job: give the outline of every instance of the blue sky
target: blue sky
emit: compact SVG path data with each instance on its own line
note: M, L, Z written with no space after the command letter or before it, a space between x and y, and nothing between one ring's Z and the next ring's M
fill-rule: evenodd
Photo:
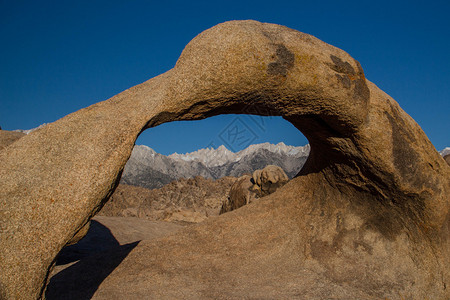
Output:
M185 45L201 31L228 20L245 19L281 24L315 36L346 51L361 63L367 78L393 97L419 123L438 150L450 145L450 40L450 1L268 1L63 1L12 1L0 0L0 126L6 130L33 128L43 123L52 122L76 110L109 98L118 93L172 68ZM198 121L169 123L145 131L138 140L137 144L145 144L162 153L187 152L211 145L216 147L223 143L236 152L248 142L257 143L268 141L274 143L282 141L287 144L300 145L307 143L306 139L286 121L275 117L264 119L257 117L229 115ZM230 129L242 130L250 128L245 139L237 140L229 135Z

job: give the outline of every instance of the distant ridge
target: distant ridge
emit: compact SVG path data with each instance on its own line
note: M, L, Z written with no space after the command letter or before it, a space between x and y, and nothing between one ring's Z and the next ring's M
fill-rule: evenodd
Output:
M246 173L251 173L256 169L261 169L270 163L280 166L291 179L300 171L308 156L310 149L309 145L299 147L286 145L282 142L274 144L264 143L251 145L245 149L235 153L229 150L223 145L216 149L206 148L183 154L174 153L167 156L158 153L146 145L136 145L129 160L126 165L122 176L121 183L153 189L161 187L175 180L182 178L191 178L198 176L210 179L217 179L226 176L238 177ZM18 129L13 131L28 134L47 125L45 122L38 127L26 130ZM438 152L443 156L450 155L450 146Z
M217 179L226 176L240 176L246 173L251 173L255 170L264 168L267 165L272 164L280 166L290 178L294 177L299 171L305 162L309 154L310 149L309 145L297 147L285 145L284 143L273 144L267 143L258 144L252 145L245 149L235 153L229 150L223 145L216 149L210 148L200 149L191 153L181 154L176 153L166 156L158 153L149 147L141 145L136 145L129 160L124 169L122 177L122 183L149 188L159 188L172 181L181 178L191 178L196 176L200 176L211 179Z
M44 123L42 124L37 127L30 129L26 130L20 129L13 130L13 131L28 134L47 125L49 123Z
M450 147L446 147L446 148L438 152L441 154L441 156L445 156L450 154Z
M294 156L300 153L303 156L309 154L309 145L297 147L285 145L283 142L276 144L272 144L267 142L265 143L251 145L245 149L235 153L229 150L223 145L222 145L216 149L210 148L201 149L190 153L182 154L175 153L168 156L170 158L180 161L180 160L187 161L196 161L201 162L208 167L211 167L223 165L232 161L238 161L247 155L251 154L259 150L264 149L270 152L285 155Z

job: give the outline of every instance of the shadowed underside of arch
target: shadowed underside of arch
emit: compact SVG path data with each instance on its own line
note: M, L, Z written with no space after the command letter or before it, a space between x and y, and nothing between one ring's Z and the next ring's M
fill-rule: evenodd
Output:
M33 299L42 297L49 271L58 253L103 205L114 189L139 133L143 130L170 121L200 119L225 113L247 113L249 108L262 115L269 111L288 120L307 137L311 145L311 154L300 174L288 184L262 201L191 228L163 240L140 243L102 285L96 296L100 298L116 297L131 298L140 296L198 298L294 298L326 297L347 298L415 297L448 298L449 226L449 169L420 128L393 100L365 78L361 65L346 53L311 36L282 26L251 21L234 21L218 25L200 34L187 45L174 68L159 76L127 90L108 100L75 112L24 137L0 152L0 270L0 291L5 298Z

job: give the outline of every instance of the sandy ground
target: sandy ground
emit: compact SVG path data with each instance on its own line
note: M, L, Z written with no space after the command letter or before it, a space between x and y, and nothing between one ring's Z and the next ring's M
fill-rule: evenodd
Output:
M175 232L188 224L159 221L152 221L140 218L128 217L115 217L97 216L92 219L90 228L86 236L76 244L64 248L60 253L57 259L56 265L51 274L50 283L47 289L46 296L47 299L76 299L70 295L64 294L64 291L73 289L75 279L82 269L81 275L85 272L97 272L99 280L108 275L110 270L114 269L114 265L120 263L123 253L127 254L132 249L142 240L149 240L165 236ZM104 268L93 267L90 261L96 257L110 257L112 253L117 253L116 260L112 259ZM96 288L96 281L89 281L93 286L81 286L78 288L88 290ZM89 293L87 293L85 298L89 299Z

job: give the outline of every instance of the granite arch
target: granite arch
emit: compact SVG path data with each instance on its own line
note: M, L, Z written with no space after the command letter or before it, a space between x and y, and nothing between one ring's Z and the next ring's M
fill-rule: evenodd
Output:
M104 101L71 114L24 137L0 152L0 215L1 225L0 245L0 292L4 298L36 299L43 296L48 275L57 254L97 212L113 192L136 139L143 130L171 121L200 119L226 113L241 113L248 107L274 112L289 121L307 137L311 145L311 154L305 166L297 177L262 203L214 220L184 233L188 237L181 242L173 239L158 245L137 247L130 257L161 252L165 244L191 249L197 241L203 241L202 253L208 253L207 247L218 250L214 257L196 258L199 267L216 268L222 279L230 276L242 249L233 242L236 233L228 233L224 243L236 257L220 267L217 262L226 257L216 240L207 233L217 234L217 227L235 228L239 224L253 246L262 243L258 255L272 256L274 262L288 262L287 253L297 253L289 274L318 277L319 282L346 286L337 292L342 297L390 297L394 295L446 298L449 275L445 267L449 257L449 167L436 151L421 129L399 106L394 100L366 79L360 64L346 53L311 36L282 26L251 21L233 21L218 25L200 34L187 45L173 69ZM279 228L266 228L272 240L261 237L242 217L255 218L265 212ZM188 287L182 271L192 272L189 265L180 266L177 282L182 290L196 296L206 293L203 287ZM169 274L142 271L134 277L155 276L164 282ZM261 274L262 268L251 260L245 274ZM162 285L145 288L153 295L159 295L168 286ZM271 279L269 273L251 283L261 286ZM166 261L191 254L181 251L167 255ZM237 297L242 286L231 285L230 297ZM317 294L330 292L318 283L312 288ZM282 247L276 254L268 250L277 240ZM296 289L308 294L306 283L298 283ZM159 270L164 269L160 263L150 259L149 264ZM263 264L268 272L273 266L271 260ZM295 293L278 285L280 293ZM389 265L383 277L377 273ZM288 219L285 225L279 222L284 218ZM210 295L221 295L213 289Z

